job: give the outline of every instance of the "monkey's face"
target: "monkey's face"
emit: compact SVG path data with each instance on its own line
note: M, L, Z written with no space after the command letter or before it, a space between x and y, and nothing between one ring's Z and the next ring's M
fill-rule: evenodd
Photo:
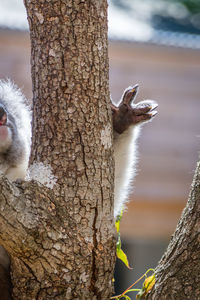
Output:
M5 151L11 145L12 141L12 135L11 130L7 125L7 112L3 105L0 104L0 151L1 153Z
M0 104L0 126L6 125L7 121L7 113L4 107Z

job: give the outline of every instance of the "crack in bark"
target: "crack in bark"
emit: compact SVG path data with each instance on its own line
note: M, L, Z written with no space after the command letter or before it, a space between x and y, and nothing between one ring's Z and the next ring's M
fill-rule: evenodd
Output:
M40 285L40 282L38 281L36 276L33 271L28 264L23 261L23 263L32 275L34 277L35 281L37 281Z
M85 175L88 183L89 180L88 177L86 170L87 170L87 166L85 158L86 157L85 153L85 149L81 134L79 130L78 131L79 136L80 140L80 144L82 149L83 158L82 156L83 160L83 161L85 168Z
M97 241L97 236L96 222L98 214L98 213L96 206L94 210L95 212L93 224L93 242L92 259L92 268L91 285L91 290L93 291L94 295L96 295L98 300L100 300L100 296L98 294L98 290L95 286L96 280L97 280L96 275L96 253L95 249L97 249L98 242Z

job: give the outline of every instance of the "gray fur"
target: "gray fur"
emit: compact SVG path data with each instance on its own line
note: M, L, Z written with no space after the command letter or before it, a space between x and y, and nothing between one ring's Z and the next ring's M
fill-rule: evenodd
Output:
M0 172L4 174L12 181L18 179L24 179L28 165L29 158L31 145L31 113L25 98L19 89L9 80L0 80L0 104L5 110L7 114L7 122L6 126L10 129L9 130L11 137L11 142L6 144L6 148L2 146L2 142L0 139Z

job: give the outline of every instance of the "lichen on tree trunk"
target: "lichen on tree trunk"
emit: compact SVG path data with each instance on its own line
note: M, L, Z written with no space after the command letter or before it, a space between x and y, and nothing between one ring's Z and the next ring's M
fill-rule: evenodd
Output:
M33 182L26 182L19 184L11 184L3 177L0 183L2 191L0 198L1 209L0 217L2 225L1 243L8 251L12 258L13 298L19 299L108 299L113 290L112 280L115 258L115 252L113 212L113 160L112 137L108 76L107 13L107 0L79 1L73 0L63 1L25 0L30 29L31 47L32 51L31 58L33 89L33 137L31 163L40 162L51 167L52 172L58 181L52 190Z

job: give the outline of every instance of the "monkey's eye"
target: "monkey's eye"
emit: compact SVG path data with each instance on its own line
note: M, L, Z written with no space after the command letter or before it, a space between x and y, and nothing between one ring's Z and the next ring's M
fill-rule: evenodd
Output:
M6 113L4 113L0 120L0 126L5 125L7 121L7 117Z

